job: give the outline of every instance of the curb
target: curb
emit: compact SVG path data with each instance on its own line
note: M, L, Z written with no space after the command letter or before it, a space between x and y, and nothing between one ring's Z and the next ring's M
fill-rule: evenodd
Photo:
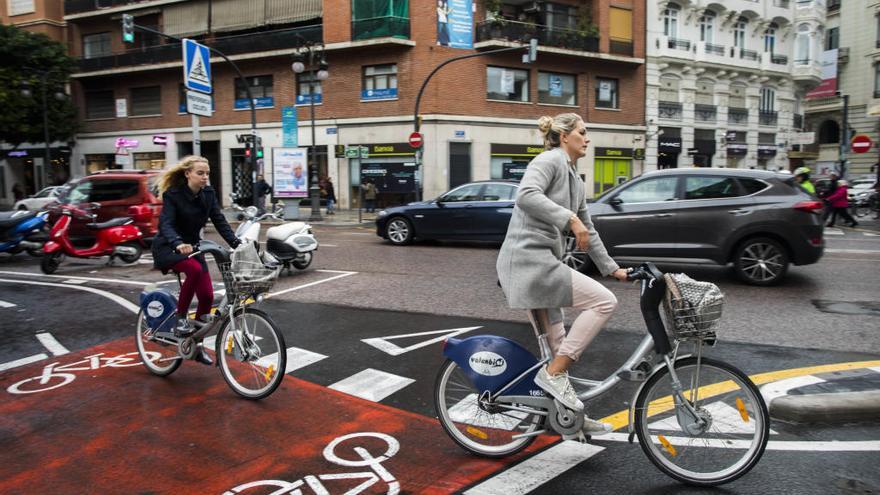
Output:
M807 395L787 395L773 399L769 406L770 414L773 419L802 423L839 423L880 419L880 390L869 391L813 394Z

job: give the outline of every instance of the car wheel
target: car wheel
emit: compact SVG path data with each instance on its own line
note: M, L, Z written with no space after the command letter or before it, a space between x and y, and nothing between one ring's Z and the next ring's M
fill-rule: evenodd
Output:
M733 260L736 273L743 281L749 284L763 286L773 285L783 280L789 265L789 255L784 246L777 241L766 237L759 237L746 240L737 249Z
M394 245L406 245L411 243L414 237L414 233L411 222L404 217L397 216L389 220L386 227L386 236Z
M590 269L592 264L586 251L583 251L578 248L576 244L576 238L571 235L567 235L565 241L565 251L561 261L568 266L581 273L587 273Z

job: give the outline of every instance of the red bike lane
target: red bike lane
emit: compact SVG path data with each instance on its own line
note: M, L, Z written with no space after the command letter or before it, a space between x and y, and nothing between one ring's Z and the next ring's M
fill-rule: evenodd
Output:
M246 494L341 493L360 487L355 493L452 493L487 477L555 441L555 437L540 437L525 453L507 459L491 460L468 455L452 442L435 419L370 402L287 376L273 395L259 402L239 398L227 385L216 368L188 362L168 378L155 377L140 365L131 340L126 339L0 373L0 493L242 493Z

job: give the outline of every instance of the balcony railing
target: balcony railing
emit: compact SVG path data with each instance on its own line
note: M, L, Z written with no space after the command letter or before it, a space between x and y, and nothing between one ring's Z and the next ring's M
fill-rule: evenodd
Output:
M578 31L507 20L500 22L496 20L488 20L477 24L477 42L495 39L514 41L524 41L531 38L537 38L539 45L582 51L599 52L599 38L582 33Z
M758 60L759 56L757 51L752 50L740 49L740 58L742 59L756 61Z
M776 7L785 8L789 8L790 4L790 0L774 0L773 5Z
M304 27L221 37L202 41L207 45L217 49L228 55L298 47L302 42L294 35L298 35L308 41L319 42L323 39L322 24ZM87 72L136 65L152 64L179 61L181 57L181 47L179 43L166 44L130 50L125 52L97 58L80 59L79 68L81 72Z
M830 12L835 11L840 9L841 5L841 0L828 0L827 5L827 11Z
M658 114L660 119L675 120L682 120L682 104L677 102L672 102L660 101L658 104Z
M786 65L788 62L788 57L784 55L772 54L771 53L770 59L772 64Z
M778 114L776 111L760 111L759 114L759 125L768 126L777 126Z
M749 113L748 109L744 108L728 108L728 123L731 124L746 125L748 120Z
M802 114L794 114L793 117L793 127L798 130L803 129L804 117Z
M712 43L706 43L704 47L704 52L722 56L724 55L724 46L720 45L710 44Z
M107 8L142 2L144 0L65 0L64 5L64 11L65 15L68 15L91 11L107 9Z
M624 55L629 56L633 56L634 50L633 42L628 41L609 40L609 51L614 54Z
M410 22L408 17L384 16L382 17L352 20L352 40L360 40L387 37L392 37L405 39L409 39L410 33Z
M668 48L673 49L690 50L691 44L689 40L673 38L668 38Z
M715 122L717 117L717 109L715 105L697 104L695 106L695 120L702 122Z

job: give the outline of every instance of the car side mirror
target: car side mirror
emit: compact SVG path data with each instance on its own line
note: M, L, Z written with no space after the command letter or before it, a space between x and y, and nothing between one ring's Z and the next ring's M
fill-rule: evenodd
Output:
M616 196L609 200L608 204L612 206L618 206L624 203L623 200Z

